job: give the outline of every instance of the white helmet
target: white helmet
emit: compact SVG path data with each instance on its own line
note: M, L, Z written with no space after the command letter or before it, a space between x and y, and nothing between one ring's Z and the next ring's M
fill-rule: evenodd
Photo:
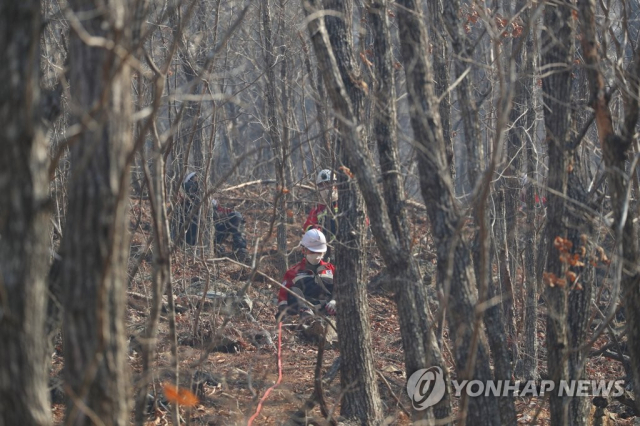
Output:
M324 169L319 172L316 179L316 184L318 185L325 182L330 182L331 180L336 181L336 178L334 174L328 169Z
M183 184L185 184L191 180L196 174L196 172L190 172L189 175L188 173L184 179Z
M300 245L304 247L313 252L319 253L323 253L327 251L326 237L322 232L317 229L311 229L305 233L300 243Z

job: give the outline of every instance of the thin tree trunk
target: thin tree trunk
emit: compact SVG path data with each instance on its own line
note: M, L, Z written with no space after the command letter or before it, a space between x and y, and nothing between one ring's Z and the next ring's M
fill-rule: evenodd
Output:
M445 291L445 297L450 294L447 300L451 337L454 343L458 379L492 380L492 376L489 361L489 351L484 330L477 330L477 352L470 351L474 333L472 327L475 321L475 304L478 300L475 285L475 276L468 250L464 245L457 230L461 220L446 159L446 152L438 110L435 108L430 65L426 60L427 35L421 17L421 8L412 0L399 0L398 19L404 67L407 78L407 87L410 109L411 122L418 145L418 160L422 195L427 204L427 210L433 229L433 234L438 250L438 278ZM467 423L477 425L500 424L500 413L497 400L480 396L469 400ZM469 374L467 361L474 360L473 368Z
M171 260L169 252L169 227L166 209L165 184L165 171L164 154L161 150L160 142L156 136L154 142L154 148L152 152L152 170L145 169L145 174L150 191L151 206L154 235L153 241L154 247L153 251L154 255L152 278L152 291L151 307L143 336L140 342L142 347L142 369L138 392L136 399L135 420L137 425L143 425L146 411L148 385L153 382L153 367L160 314L162 306L162 297L171 278ZM163 84L157 84L156 107L161 94ZM145 158L145 168L147 163Z
M601 65L596 36L595 0L578 0L578 8L582 34L582 49L587 69L599 139L606 168L607 178L612 191L612 202L614 214L613 227L617 245L617 255L622 257L621 268L617 273L620 278L626 321L626 327L634 389L640 389L640 307L640 293L638 289L640 282L640 272L638 268L638 241L632 211L629 207L627 187L628 176L625 171L625 162L630 147L634 139L639 111L638 97L640 93L640 48L635 49L633 62L625 74L628 85L623 92L625 104L625 115L620 135L615 134L611 113L609 109L607 88ZM636 407L640 410L640 399L636 397Z
M505 322L504 303L492 303L485 311L483 319L487 332L487 337L494 365L494 375L496 380L511 380L513 373L510 349L512 342L509 341L509 337L505 331L506 326ZM497 261L500 266L498 283L494 280L490 273L486 278L488 282L487 300L502 301L506 298L513 298L513 294L508 292L511 283L505 284L510 279L508 271L504 269L507 265L506 261L500 258L505 255L506 237L504 211L504 189L500 188L497 195L495 216L497 229L494 233L494 249L490 253L497 252L498 257ZM499 398L501 421L502 425L516 424L516 413L512 398ZM481 256L476 256L479 264ZM488 264L493 265L491 259Z
M281 192L277 196L278 203L277 212L278 226L277 230L278 264L281 273L283 276L288 268L286 230L287 225L286 214L286 207L289 196L285 190L287 185L285 162L288 162L288 148L284 143L278 128L276 87L275 74L275 60L271 22L270 0L263 0L262 5L262 21L264 30L266 70L267 79L266 94L269 138L274 157L277 182Z
M523 360L523 366L522 375L525 380L538 380L538 368L537 364L538 348L537 329L538 305L538 284L541 278L537 276L536 263L536 231L535 194L539 191L533 183L537 181L536 168L535 145L536 121L535 112L537 100L535 94L533 74L535 61L533 37L533 31L531 30L525 35L527 39L524 51L528 52L525 60L526 64L519 79L521 84L528 87L527 96L529 100L527 104L528 108L523 119L522 130L525 142L526 173L531 183L530 188L525 194L526 212L526 225L524 229L524 239L525 243L523 264L524 284L526 288L524 306L524 347L522 352ZM528 22L529 18L523 21Z
M380 165L382 176L384 200L388 210L391 227L396 240L401 246L402 253L410 257L411 253L407 212L404 207L405 196L403 184L399 172L400 164L397 151L396 97L394 71L392 65L391 40L388 17L388 5L387 0L375 0L370 5L369 14L374 40L374 52L376 76L376 84L374 88L374 134L377 142ZM446 392L443 398L433 409L435 417L440 420L448 418L451 414L449 392ZM402 270L389 269L391 276L399 275L406 281L400 285L407 286L407 283L420 278L415 265L411 264L408 270ZM429 345L435 345L432 335L428 335L425 344L427 352L427 357L438 361L438 366L442 362L440 354ZM448 114L448 96L446 103L440 105L440 110ZM451 158L451 168L454 162Z
M567 285L571 287L568 297L568 335L569 347L573 350L569 353L568 372L570 380L585 380L585 365L590 348L582 348L586 340L588 321L590 317L593 288L593 284L595 277L593 268L585 255L580 258L584 266L575 265L568 267ZM585 253L593 251L588 243L593 235L593 226L594 220L589 213L572 203L567 208L566 218L568 230L568 238L573 244L572 254L579 254L581 247L585 248ZM580 178L586 175L582 171L582 160L575 154L573 171L569 173L568 184L568 195L570 200L575 201L583 205L587 205L587 192ZM583 396L569 397L569 417L572 425L587 425L589 420L590 399ZM573 273L577 278L576 283L572 281Z
M569 141L570 120L571 116L570 105L571 74L570 69L573 57L571 19L571 5L569 0L564 0L552 6L545 7L544 18L546 29L542 37L542 45L544 49L541 60L541 67L545 68L546 76L542 81L545 105L544 114L548 147L549 168L548 183L550 190L548 199L546 237L547 267L546 266L545 293L547 308L547 331L546 335L547 351L547 368L549 376L555 383L556 390L560 385L560 380L566 380L568 376L567 355L567 288L557 283L557 279L564 279L566 266L560 259L561 252L557 248L568 235L564 222L565 208L565 197L567 193L567 155L566 148ZM552 425L565 425L568 421L567 398L554 392L550 397L550 412Z
M570 349L568 363L569 380L586 380L585 366L591 347L583 347L588 335L588 323L591 316L595 277L594 268L590 263L587 253L593 253L594 224L597 220L590 211L580 206L585 205L595 210L597 206L590 202L587 188L589 177L586 162L582 160L582 146L576 146L571 153L567 194L572 202L567 204L565 219L568 230L568 238L573 245L572 253L580 255L581 264L572 265L568 267L567 283L570 287L568 298L568 334ZM569 418L574 425L587 425L589 422L591 399L583 396L574 396L569 398ZM588 88L585 69L574 70L573 106L588 97ZM583 110L576 109L572 113L572 123L574 128L580 128L589 124ZM574 284L572 276L577 276Z
M484 161L485 152L479 126L478 111L474 97L471 91L471 72L462 79L456 89L458 106L460 110L463 124L464 142L467 148L468 174L468 183L471 189L475 187L485 166ZM453 52L457 58L454 62L455 75L456 79L460 78L470 65L470 46L460 22L462 15L459 0L443 0L443 20L451 41Z
M444 11L444 7L443 2L449 0L427 0L427 5L431 23L428 27L429 31L429 37L432 42L432 56L434 75L434 91L436 96L441 99L439 106L439 112L441 120L443 136L447 152L447 159L453 182L455 187L456 176L455 159L455 140L451 134L451 97L448 91L450 78L449 79L448 48L448 44L449 40L445 37L445 32L443 23Z
M405 354L405 363L408 376L417 370L426 366L439 366L445 374L445 383L448 383L448 376L431 327L426 300L426 292L415 265L408 253L402 251L400 245L393 235L385 201L374 182L372 162L365 145L357 128L358 124L341 75L322 20L312 19L309 23L309 30L327 88L329 96L340 119L337 121L341 132L347 143L343 145L353 163L352 171L355 173L359 187L366 202L372 231L391 274L398 273L396 278L397 290L396 297L400 319L400 326ZM431 409L416 413L416 417L427 420L434 418ZM318 1L309 2L308 16L317 10ZM450 404L446 399L446 407L440 407L446 412L450 412ZM359 80L346 80L356 84Z
M538 285L539 279L536 266L536 227L535 198L536 188L532 184L530 188L526 193L526 225L524 229L524 270L525 278L524 283L526 290L524 305L524 345L522 353L523 361L522 377L526 380L535 380L539 378L537 361L538 351L537 325L538 309ZM535 172L534 141L531 139L526 142L527 175L532 176Z

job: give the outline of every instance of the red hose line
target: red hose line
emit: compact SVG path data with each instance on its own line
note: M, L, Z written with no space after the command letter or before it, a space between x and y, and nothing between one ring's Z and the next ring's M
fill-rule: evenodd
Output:
M278 333L278 379L275 384L268 389L267 390L261 399L254 414L248 421L247 426L251 426L254 420L256 419L260 412L263 404L272 390L276 388L280 383L282 379L282 367L281 346L282 326L282 322L279 322Z

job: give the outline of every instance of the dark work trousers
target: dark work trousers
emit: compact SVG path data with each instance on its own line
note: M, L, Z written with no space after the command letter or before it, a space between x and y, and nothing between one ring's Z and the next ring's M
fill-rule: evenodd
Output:
M198 205L194 203L189 199L185 199L183 203L182 217L180 223L180 229L186 226L185 233L185 241L190 245L196 245L197 241L198 233L199 211L193 209ZM186 221L189 221L188 224L185 225Z
M234 252L241 250L246 250L247 245L244 233L245 221L241 214L235 211L228 213L224 213L214 212L215 228L216 235L215 240L217 246L224 242L231 234L232 237L232 243Z

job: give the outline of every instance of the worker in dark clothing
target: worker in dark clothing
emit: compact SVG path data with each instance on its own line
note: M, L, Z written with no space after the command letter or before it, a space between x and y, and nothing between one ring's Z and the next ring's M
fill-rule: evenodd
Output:
M215 229L215 246L216 252L221 252L220 247L229 236L232 235L232 245L235 257L240 261L244 261L248 259L247 243L244 234L245 221L242 215L238 212L220 205L217 200L213 199L211 203L211 218L213 221ZM196 246L198 234L198 227L200 216L200 207L202 194L200 193L199 180L198 176L195 172L191 172L186 177L183 184L185 195L183 202L181 229L188 219L189 221L185 231L185 239L188 244Z
M213 199L211 204L213 219L215 227L215 237L216 251L221 253L220 246L231 234L232 240L232 245L235 257L240 261L245 261L249 259L246 240L244 232L245 228L245 220L240 212L220 206L217 200Z
M200 203L200 199L198 177L195 172L191 172L184 178L183 187L185 194L182 201L182 212L179 229L184 229L185 235L185 241L190 245L196 245L197 241Z

